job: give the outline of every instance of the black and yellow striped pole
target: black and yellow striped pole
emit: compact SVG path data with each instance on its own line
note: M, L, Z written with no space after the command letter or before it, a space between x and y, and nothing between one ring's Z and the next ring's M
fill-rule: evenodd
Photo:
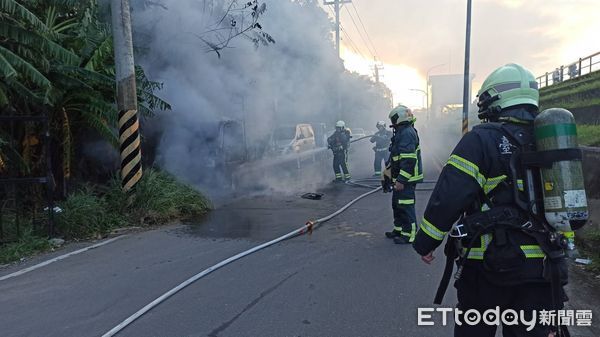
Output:
M141 148L139 128L139 122L137 114L137 104L136 83L131 26L131 20L129 0L111 0L113 41L114 47L117 94L117 102L119 113L119 132L121 167L121 179L122 187L125 192L132 191L137 183L142 178Z

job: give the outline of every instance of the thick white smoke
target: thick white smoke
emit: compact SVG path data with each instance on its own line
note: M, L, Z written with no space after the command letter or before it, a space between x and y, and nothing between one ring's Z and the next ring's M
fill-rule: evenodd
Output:
M159 165L188 181L196 182L205 169L205 151L202 138L211 122L225 118L245 121L249 148L260 147L274 126L299 123L327 123L330 127L340 116L339 101L343 118L351 125L368 128L388 112L390 102L383 97L384 88L376 86L368 78L345 72L335 52L331 36L332 22L315 0L266 0L267 10L259 19L260 25L275 39L276 43L256 48L253 42L243 37L235 38L226 49L220 50L220 58L213 52L207 52L207 45L198 36L210 39L215 35L205 34L221 19L230 0L160 0L161 6L152 5L134 8L133 17L137 47L142 49L137 60L143 64L152 79L164 82L164 90L159 94L172 104L173 111L162 114L157 123L162 132L157 155ZM339 100L335 90L339 86Z

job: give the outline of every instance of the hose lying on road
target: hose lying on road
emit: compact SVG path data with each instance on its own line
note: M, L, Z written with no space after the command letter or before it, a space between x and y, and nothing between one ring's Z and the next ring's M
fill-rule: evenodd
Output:
M202 278L216 270L244 257L263 249L288 239L310 232L322 224L332 219L346 210L355 203L364 198L381 190L381 187L378 187L357 197L333 213L325 217L312 221L307 222L305 225L289 233L270 241L257 246L233 256L216 264L193 276L177 286L162 295L132 315L103 335L103 337L108 337L113 336L125 328L133 322L163 302L170 297L196 281Z

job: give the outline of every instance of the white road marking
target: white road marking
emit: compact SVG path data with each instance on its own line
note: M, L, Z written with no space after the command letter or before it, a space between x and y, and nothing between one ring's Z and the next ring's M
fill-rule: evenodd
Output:
M67 258L87 251L93 249L106 245L124 237L128 235L121 235L93 245L71 252L43 262L18 271L4 276L0 277L0 281L2 281L22 275L53 263Z

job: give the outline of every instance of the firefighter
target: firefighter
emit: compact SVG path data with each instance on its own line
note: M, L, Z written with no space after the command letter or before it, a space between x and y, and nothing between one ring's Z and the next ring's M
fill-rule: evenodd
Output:
M378 131L370 138L370 142L375 144L373 151L375 152L374 165L374 176L381 177L381 165L382 161L385 163L389 156L389 148L392 136L392 132L386 130L386 124L384 121L380 121L375 125Z
M448 257L445 274L434 303L440 303L457 258L459 271L455 274L458 303L457 308L463 311L474 309L482 313L487 309L524 310L527 319L532 319L533 310L550 310L561 307L565 296L562 290L566 277L561 271L564 266L564 258L548 260L554 267L544 267L546 252L550 250L542 225L533 220L518 205L517 200L526 194L520 176L525 175L523 169L516 170L511 163L511 157L527 144L531 146L534 135L534 120L538 112L539 93L536 80L530 71L517 64L507 64L494 71L484 82L478 94L479 118L485 122L465 134L456 146L441 173L427 206L413 246L424 262L430 264L434 258L433 253L449 232L445 252ZM503 325L503 336L553 337L558 329L537 324L531 332L522 325ZM496 326L482 323L473 326L455 323L454 337L495 337ZM555 269L557 282L549 282L547 272ZM464 322L464 317L460 316L458 320Z
M393 187L392 196L392 205L394 220L394 227L392 231L385 233L386 237L393 239L396 244L407 244L413 242L416 230L415 199L415 189L417 183L422 182L423 178L418 132L414 127L414 118L410 109L403 105L399 105L390 112L389 116L394 133L391 141L389 158L386 170L391 174Z
M345 122L341 120L336 123L336 130L327 140L329 149L331 149L333 153L333 168L335 175L335 182L342 182L345 180L350 180L351 176L348 169L348 152L351 136L349 130L345 128Z

